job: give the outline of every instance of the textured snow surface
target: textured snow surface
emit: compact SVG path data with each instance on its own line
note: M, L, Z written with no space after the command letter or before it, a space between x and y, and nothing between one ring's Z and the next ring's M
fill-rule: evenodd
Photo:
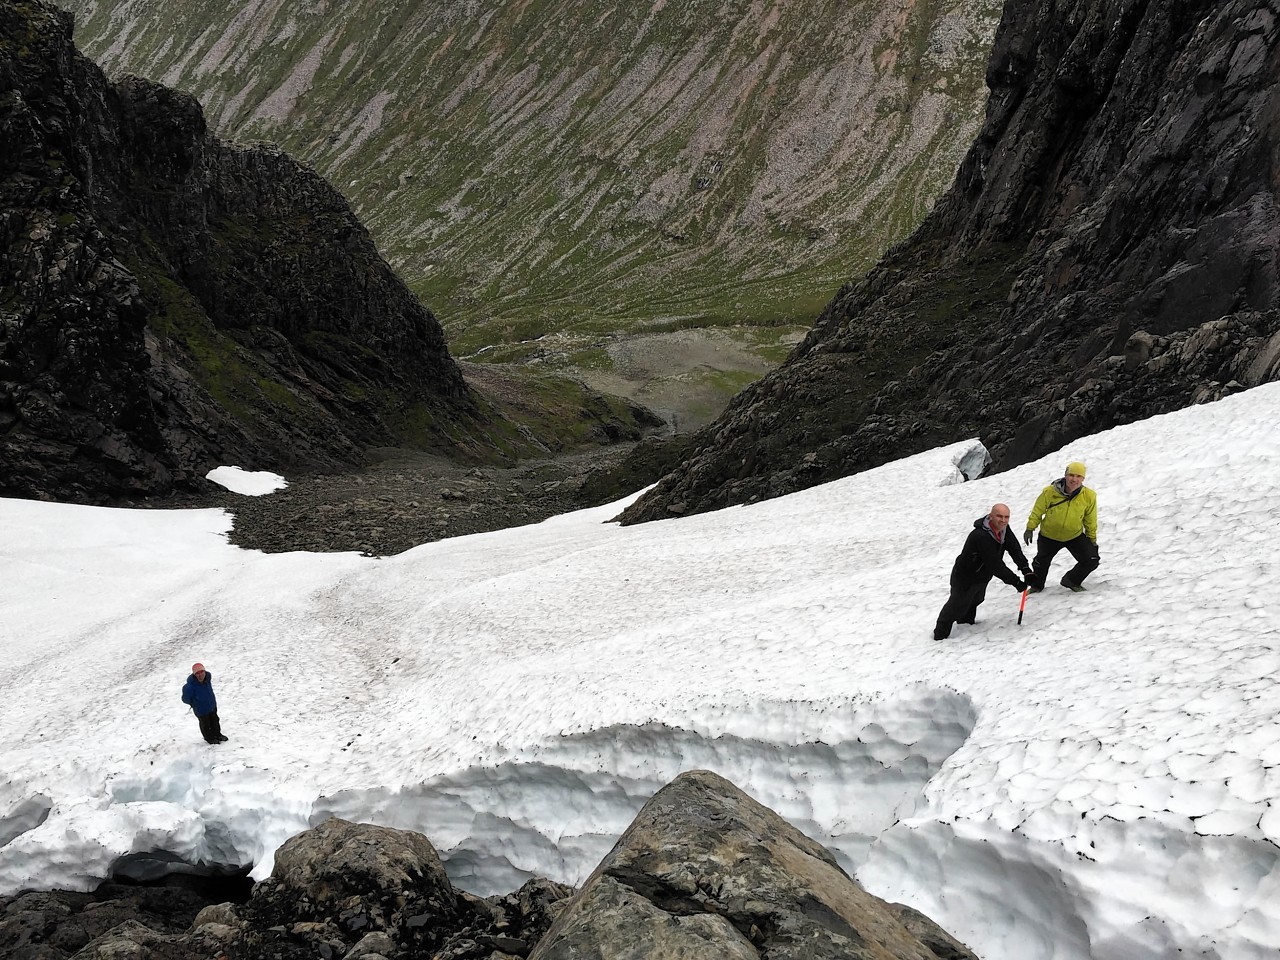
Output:
M460 885L481 893L512 890L529 873L581 881L652 792L684 768L714 768L835 850L873 893L919 907L989 960L1275 957L1280 948L1280 608L1280 384L1088 438L1051 457L1007 473L959 482L982 458L975 442L953 445L779 500L635 528L606 524L619 505L567 515L535 526L427 544L394 558L249 552L227 544L228 517L217 511L124 511L0 499L0 893L27 887L91 887L122 854L165 848L190 859L250 863L265 877L280 842L328 813L420 830L435 842ZM1017 627L1017 593L994 581L975 627L959 626L945 644L930 639L951 563L973 521L998 500L1010 503L1019 532L1035 495L1078 457L1099 497L1101 567L1079 596L1057 586L1065 554ZM193 659L213 672L227 744L205 746L178 693Z

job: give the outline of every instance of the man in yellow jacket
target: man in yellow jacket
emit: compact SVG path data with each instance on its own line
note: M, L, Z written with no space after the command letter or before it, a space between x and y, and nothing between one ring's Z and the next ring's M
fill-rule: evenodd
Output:
M1040 528L1037 552L1032 565L1033 571L1027 582L1032 593L1043 590L1052 560L1061 549L1067 548L1077 563L1061 578L1060 584L1076 592L1084 592L1083 581L1098 567L1100 560L1097 545L1097 499L1094 490L1084 486L1086 467L1083 462L1073 461L1067 465L1064 477L1045 487L1033 506L1024 535L1024 542L1030 546L1035 528Z

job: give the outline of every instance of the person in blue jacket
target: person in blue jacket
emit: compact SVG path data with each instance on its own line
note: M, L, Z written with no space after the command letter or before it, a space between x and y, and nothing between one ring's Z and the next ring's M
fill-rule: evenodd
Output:
M221 733L219 718L217 712L217 703L210 673L206 671L202 663L196 662L192 667L192 672L184 685L182 692L182 701L191 707L198 720L201 733L207 743L214 744L226 741L230 739Z

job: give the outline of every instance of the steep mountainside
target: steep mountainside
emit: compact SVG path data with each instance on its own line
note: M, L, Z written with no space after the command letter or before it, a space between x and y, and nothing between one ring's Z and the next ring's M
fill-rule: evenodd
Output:
M0 494L91 500L162 493L192 481L217 462L279 467L320 467L357 461L365 444L399 442L455 452L483 420L435 320L391 271L342 197L315 173L275 149L235 147L208 135L198 103L188 96L133 78L113 85L71 45L72 18L44 2L0 3L0 335Z
M784 366L739 395L720 419L697 434L690 458L624 515L630 521L653 519L782 494L965 436L981 435L1000 469L1037 457L1092 432L1280 377L1280 103L1279 0L1009 0L986 74L991 93L985 124L948 194L910 241L891 251L865 279L843 288Z
M707 325L810 324L831 290L913 228L944 189L982 120L981 70L999 12L999 0L699 0L629 3L589 0L399 3L392 0L258 0L238 5L182 0L69 0L84 47L112 73L132 71L197 95L220 134L278 141L340 184L400 274L441 313L456 355L490 359L530 357L588 368L612 363L598 334Z

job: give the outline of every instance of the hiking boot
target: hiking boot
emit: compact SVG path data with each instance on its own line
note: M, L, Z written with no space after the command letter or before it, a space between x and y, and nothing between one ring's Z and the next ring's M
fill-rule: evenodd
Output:
M1064 587L1076 593L1086 592L1085 588L1080 584L1075 584L1071 582L1064 576L1060 581L1060 584Z

